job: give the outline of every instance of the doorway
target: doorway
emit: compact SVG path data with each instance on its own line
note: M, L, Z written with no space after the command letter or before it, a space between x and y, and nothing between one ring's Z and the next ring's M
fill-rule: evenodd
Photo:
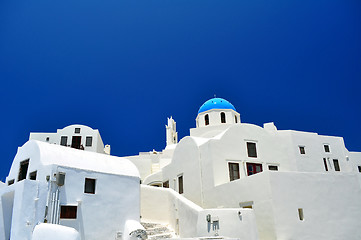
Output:
M71 147L73 148L80 149L81 147L81 136L73 136L72 138L72 142Z

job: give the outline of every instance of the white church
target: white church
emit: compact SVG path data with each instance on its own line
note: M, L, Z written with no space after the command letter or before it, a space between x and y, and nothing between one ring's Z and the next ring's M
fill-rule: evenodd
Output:
M110 145L104 145L98 131L82 125L72 125L53 133L31 133L29 141L18 149L5 184L0 184L0 240L9 240L76 239L80 240L101 239L149 239L174 238L261 240L332 239L361 239L361 153L347 151L342 137L325 136L314 133L289 130L278 130L273 123L267 123L262 127L241 122L240 115L231 103L221 98L214 98L207 101L200 107L196 120L196 128L190 129L190 134L179 141L175 121L170 117L166 126L167 144L163 151L142 152L135 156L120 157L110 156ZM171 235L157 234L153 237L147 228L159 224L171 230Z

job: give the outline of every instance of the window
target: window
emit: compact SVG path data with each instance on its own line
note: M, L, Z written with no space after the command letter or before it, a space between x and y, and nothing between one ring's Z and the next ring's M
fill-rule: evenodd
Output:
M67 146L67 138L69 137L65 136L61 136L61 138L60 145L65 146Z
M229 173L230 181L232 181L240 178L239 168L239 164L237 163L233 163L229 162L228 165L229 169Z
M329 145L325 144L324 146L324 150L327 154L328 153L330 152L330 148Z
M95 194L96 179L86 178L85 177L84 193L93 194Z
M274 171L278 171L278 166L276 165L269 165L268 168L269 170Z
M77 217L77 206L61 206L60 213L60 218L63 219L76 219Z
M301 208L298 209L299 220L303 221L304 219L303 209Z
M257 158L256 143L251 142L247 142L247 145L248 157L252 157Z
M325 171L328 171L327 161L326 158L323 158L324 165L325 169Z
M183 185L183 175L179 176L178 177L178 190L179 194L182 194L184 192Z
M237 117L236 115L235 117L235 123L237 123L238 122Z
M36 180L37 175L37 171L34 171L30 173L29 176L30 180Z
M49 137L48 138L47 136L46 141L49 142Z
M86 147L91 147L92 145L92 137L91 136L87 136L86 139Z
M8 181L8 186L9 186L13 184L14 184L15 180L13 179Z
M248 176L261 172L262 172L262 164L250 163L245 164L247 165L247 172Z
M358 166L358 171L361 172L361 166Z
M20 181L26 178L29 164L29 159L25 160L21 162L20 163L18 178L18 181Z
M163 188L169 188L169 180L168 180L164 182L163 183Z
M222 112L220 113L221 119L221 123L226 123L226 117L224 112Z
M75 128L75 133L80 133L80 128Z
M339 163L337 159L333 159L334 167L335 171L340 171L340 168Z
M209 116L207 113L205 116L205 124L206 126L209 125Z
M305 147L303 146L299 146L300 155L301 154L305 154Z

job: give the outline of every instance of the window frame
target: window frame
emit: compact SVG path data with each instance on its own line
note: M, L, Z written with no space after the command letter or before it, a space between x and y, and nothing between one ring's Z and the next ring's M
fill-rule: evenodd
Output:
M179 194L183 194L184 192L184 183L183 174L181 174L177 176L178 182L178 192Z
M237 162L228 162L228 169L229 177L230 181L234 181L235 180L240 179L240 164ZM234 168L230 166L237 166L237 171L234 171ZM237 172L237 174L233 174L236 172Z
M18 181L19 182L27 178L27 175L29 167L30 162L30 158L27 159L22 161L19 164ZM23 166L24 166L26 165L25 173L23 173L24 169Z
M302 155L306 155L305 145L304 147L304 145L300 145L298 146L299 150L299 153Z
M60 208L60 219L65 220L72 220L77 219L77 214L78 206L74 205L61 205ZM72 210L68 212L67 211L67 210Z
M331 153L330 145L328 144L323 144L325 154L326 153Z
M60 140L60 144L61 146L67 146L68 144L68 136L61 136ZM65 139L64 142L65 140L65 145L64 144L63 139Z
M207 114L204 116L205 126L207 126L209 125L209 114Z
M93 140L93 136L86 136L85 143L85 147L92 147L93 145L92 146ZM90 146L88 143L88 139L90 139Z
M222 112L220 113L221 123L226 123L226 116L225 112Z
M84 193L87 194L95 194L96 192L96 182L97 182L95 178L85 178L84 183ZM90 187L90 191L89 189Z
M253 141L246 141L247 155L250 158L258 158L257 149L257 142ZM254 154L249 150L253 150L250 146L253 146L254 145Z
M340 169L340 165L338 159L333 159L334 170L338 172L342 171Z
M258 173L263 172L263 168L262 163L246 162L246 166L247 176L249 176L254 175ZM252 168L255 167L255 170L252 169L252 171L249 170L249 166L252 166ZM260 171L257 171L257 166L260 166ZM249 173L252 172L251 174Z

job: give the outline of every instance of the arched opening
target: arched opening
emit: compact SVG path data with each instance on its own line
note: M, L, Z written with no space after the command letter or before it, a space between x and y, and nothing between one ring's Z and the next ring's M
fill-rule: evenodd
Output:
M207 113L205 116L205 124L206 126L209 125L209 116Z
M221 123L226 123L226 117L224 112L221 112L220 117L221 115Z
M235 123L237 123L238 122L237 117L235 114Z

